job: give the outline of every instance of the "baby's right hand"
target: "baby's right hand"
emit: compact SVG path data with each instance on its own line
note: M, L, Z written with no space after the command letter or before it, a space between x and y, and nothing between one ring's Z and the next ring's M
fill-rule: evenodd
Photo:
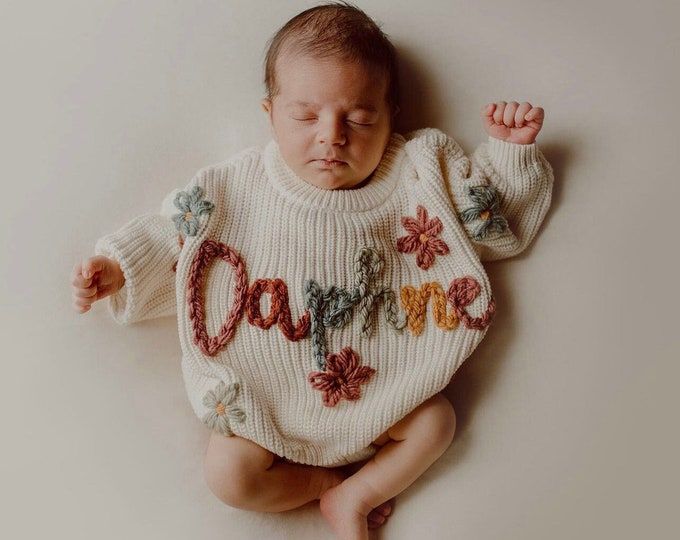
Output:
M73 302L74 308L81 313L86 313L94 302L117 292L124 284L125 278L119 264L116 260L101 255L88 258L75 265L72 272Z

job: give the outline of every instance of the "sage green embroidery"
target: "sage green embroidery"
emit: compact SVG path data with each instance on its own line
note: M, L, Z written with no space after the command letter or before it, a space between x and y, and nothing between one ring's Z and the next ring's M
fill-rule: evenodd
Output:
M382 300L386 321L399 332L407 325L406 314L399 314L395 292L389 287L376 285L384 265L384 260L378 251L370 247L362 247L357 251L354 261L354 287L351 291L334 285L323 288L313 279L306 280L304 287L305 307L309 309L311 317L311 334L313 354L317 366L321 371L325 370L327 349L326 340L326 328L342 328L351 320L354 307L358 305L361 327L361 332L364 337L369 337L373 329L373 315L378 301Z
M473 238L478 241L485 239L491 232L503 233L508 227L508 223L505 217L500 213L500 201L497 192L493 186L469 186L467 192L469 197L475 205L462 211L459 215L464 223L470 223L478 220L482 220L473 233Z
M182 213L176 214L172 218L178 230L189 236L195 236L200 228L199 216L210 213L214 209L214 204L206 200L202 200L203 194L203 189L199 186L193 186L189 192L181 191L175 195L174 204Z
M239 382L234 382L227 385L222 380L213 391L212 389L206 393L202 401L209 410L203 417L203 422L207 424L211 429L220 433L226 436L232 436L231 424L232 420L241 423L245 421L246 415L242 409L233 404L240 387Z

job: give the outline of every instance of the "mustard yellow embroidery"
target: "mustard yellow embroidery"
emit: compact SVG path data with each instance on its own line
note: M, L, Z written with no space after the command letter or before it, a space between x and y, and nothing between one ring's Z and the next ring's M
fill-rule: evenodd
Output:
M401 287L401 292L400 294L402 306L407 314L407 325L412 334L416 336L421 334L424 329L428 300L433 297L432 310L435 321L438 327L446 330L450 330L456 328L458 324L458 319L455 312L447 313L447 298L441 285L436 282L426 282L421 285L420 290L414 287L409 285Z

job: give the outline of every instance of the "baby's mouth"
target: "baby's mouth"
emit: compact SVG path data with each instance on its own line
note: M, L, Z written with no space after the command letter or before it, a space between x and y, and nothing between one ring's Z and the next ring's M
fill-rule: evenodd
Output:
M315 160L321 167L328 168L340 167L346 165L346 162L339 160L335 160L317 159L319 160Z

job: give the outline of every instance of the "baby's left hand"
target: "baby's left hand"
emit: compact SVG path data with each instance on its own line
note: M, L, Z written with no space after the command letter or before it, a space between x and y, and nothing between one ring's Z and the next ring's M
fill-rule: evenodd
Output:
M520 144L529 144L533 143L542 127L544 116L544 110L540 107L534 107L528 102L519 103L514 101L507 104L503 101L486 104L482 110L482 115L485 131L492 137L508 142Z

